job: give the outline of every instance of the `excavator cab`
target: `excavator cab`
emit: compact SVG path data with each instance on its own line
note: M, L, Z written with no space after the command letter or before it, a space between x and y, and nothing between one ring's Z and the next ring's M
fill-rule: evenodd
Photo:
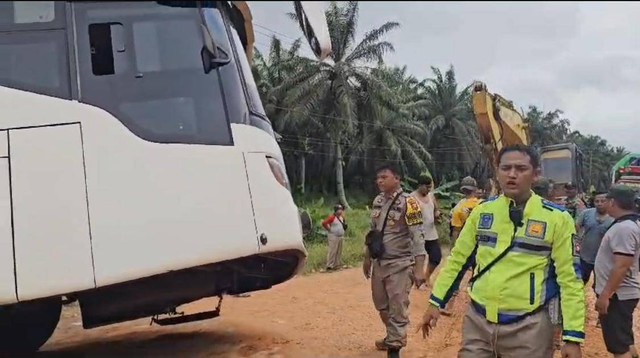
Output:
M553 181L554 185L552 192L552 196L559 202L563 202L567 195L565 191L565 185L569 183L575 184L580 196L585 192L586 187L583 170L583 154L575 143L564 143L540 148L540 162L542 171L541 175Z

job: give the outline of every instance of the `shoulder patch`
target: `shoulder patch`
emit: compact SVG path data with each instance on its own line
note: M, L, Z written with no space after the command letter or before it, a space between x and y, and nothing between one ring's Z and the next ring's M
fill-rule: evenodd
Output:
M565 208L557 204L552 202L545 199L542 199L541 201L544 208L548 209L549 210L558 210L563 212L566 211Z
M406 196L406 204L407 204L405 216L406 224L410 226L422 224L423 220L421 208L419 204L415 198L411 196Z

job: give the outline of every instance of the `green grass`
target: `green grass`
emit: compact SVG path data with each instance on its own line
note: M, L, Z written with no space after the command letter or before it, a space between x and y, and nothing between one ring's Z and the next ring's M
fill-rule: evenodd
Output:
M308 253L307 261L303 274L307 274L317 272L325 267L328 248L326 237L326 231L321 226L321 221L333 212L333 205L338 201L334 198L326 198L316 195L311 195L303 198L298 198L298 205L309 213L313 222L313 232L305 238L305 243ZM351 267L359 266L363 260L364 238L370 227L369 218L369 207L370 203L365 196L359 196L350 203L352 209L345 212L348 228L343 242L342 255L342 264ZM441 245L448 246L449 242L449 236L448 219L450 203L445 200L439 200L444 217L441 224L437 225Z

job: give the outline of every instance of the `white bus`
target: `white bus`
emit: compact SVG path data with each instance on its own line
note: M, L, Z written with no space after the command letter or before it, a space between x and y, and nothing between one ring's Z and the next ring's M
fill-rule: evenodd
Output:
M297 208L292 199L282 155L261 103L245 52L252 54L253 35L251 15L245 2L9 2L0 2L0 352L35 351L49 339L59 320L63 300L79 301L84 329L176 311L177 306L203 298L267 289L296 275L306 258ZM324 15L321 11L299 21L319 58L331 51ZM172 316L157 323L170 324L217 316L219 309L191 317ZM320 35L312 30L320 18L325 22ZM298 13L304 8L296 2Z

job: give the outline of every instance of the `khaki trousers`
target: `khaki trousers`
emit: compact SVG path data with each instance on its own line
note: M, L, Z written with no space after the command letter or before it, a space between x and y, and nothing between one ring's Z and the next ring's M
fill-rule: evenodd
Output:
M340 237L330 234L328 236L328 248L326 268L330 268L335 269L341 266L341 257L342 249L343 237Z
M385 267L381 266L378 260L374 260L371 280L373 301L375 307L379 312L382 321L385 325L386 329L386 336L384 342L389 347L399 349L406 346L407 342L407 334L406 330L409 323L408 311L409 303L409 296L412 285L412 266L399 262L397 266L393 265Z
M488 322L485 318L477 313L470 304L464 319L462 333L462 346L458 354L458 358L553 358L553 338L554 328L547 309L543 309L539 312L514 323L501 325Z

